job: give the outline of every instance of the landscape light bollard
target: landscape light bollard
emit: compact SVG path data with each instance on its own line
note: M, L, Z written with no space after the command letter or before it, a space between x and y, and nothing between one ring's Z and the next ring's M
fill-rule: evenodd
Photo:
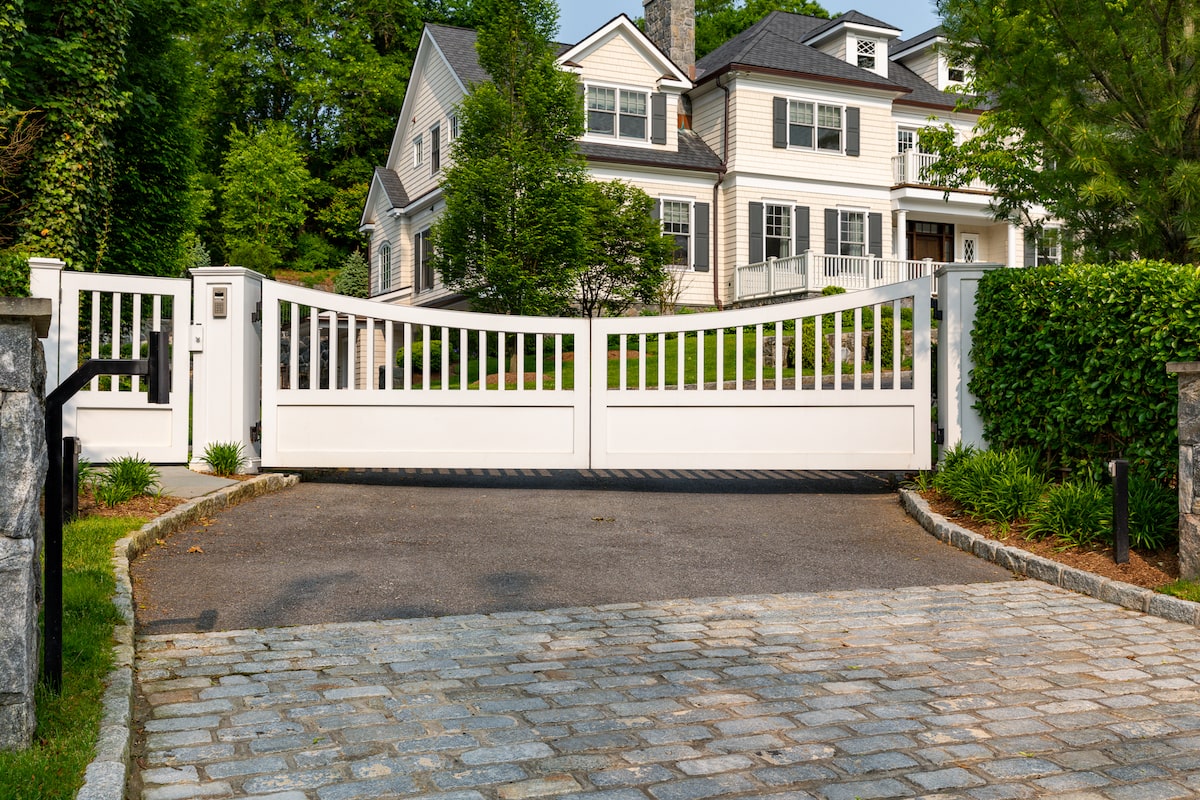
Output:
M1114 557L1115 563L1122 564L1129 562L1129 489L1128 485L1129 463L1128 459L1117 459L1109 463L1109 473L1113 480L1113 511Z
M135 360L91 359L63 381L45 399L45 427L47 444L48 466L45 488L44 605L45 652L42 673L49 689L56 694L62 689L62 635L63 631L62 570L63 526L65 509L64 488L66 474L64 464L68 446L63 437L63 407L74 395L94 378L101 375L120 376L146 376L148 385L148 402L155 404L168 404L170 387L169 370L170 365L168 339L165 334L156 331L150 333L148 358Z

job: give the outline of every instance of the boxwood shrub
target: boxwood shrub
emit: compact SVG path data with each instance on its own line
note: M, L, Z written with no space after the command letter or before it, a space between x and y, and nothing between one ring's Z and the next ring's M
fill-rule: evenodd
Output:
M1124 456L1132 461L1132 472L1164 483L1174 477L1178 458L1176 425L1177 381L1166 370L1167 362L1200 360L1200 275L1195 267L1145 261L1104 265L1057 265L988 272L979 286L972 352L975 366L969 382L991 446L1031 447L1043 455L1048 467L1066 467L1094 475L1108 459Z

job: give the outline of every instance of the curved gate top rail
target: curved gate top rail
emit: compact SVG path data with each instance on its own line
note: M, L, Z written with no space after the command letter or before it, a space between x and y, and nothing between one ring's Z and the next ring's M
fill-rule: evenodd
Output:
M929 281L916 280L860 292L757 308L664 317L593 319L512 317L384 305L266 281L262 285L262 465L269 467L384 467L792 469L914 469L928 467L931 375Z

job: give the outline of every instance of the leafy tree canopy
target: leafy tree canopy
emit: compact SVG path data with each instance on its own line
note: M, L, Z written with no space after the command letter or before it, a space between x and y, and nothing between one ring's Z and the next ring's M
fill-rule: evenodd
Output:
M701 58L774 11L783 11L829 19L829 13L816 0L743 0L696 0L696 57Z
M584 268L580 271L577 304L583 316L620 316L636 302L655 303L669 277L664 267L674 250L674 240L663 235L659 223L651 215L653 201L644 191L620 181L603 182L589 181L586 188L587 211Z
M996 189L995 209L999 218L1026 219L1039 204L1066 223L1091 259L1103 261L1134 256L1181 262L1200 261L1200 37L1194 35L1199 4L1193 0L1178 2L1106 0L938 0L954 58L970 66L973 75L967 91L987 98L994 108L982 115L974 138L956 146L948 130L923 138L944 156L938 169L951 185L979 177Z
M575 151L575 140L583 131L583 115L575 76L557 69L552 37L557 25L557 7L553 0L478 0L474 5L483 22L478 31L478 58L493 80L474 87L459 109L460 135L453 145L453 162L443 180L447 208L433 229L434 265L446 285L470 298L475 309L499 313L552 315L564 312L572 300L583 252L585 164Z

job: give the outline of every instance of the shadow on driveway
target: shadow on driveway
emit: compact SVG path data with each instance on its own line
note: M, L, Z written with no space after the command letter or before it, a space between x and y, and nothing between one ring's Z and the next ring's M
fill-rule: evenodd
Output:
M132 565L140 632L147 634L466 614L686 598L969 583L1012 579L1008 572L938 542L904 514L886 476L861 473L707 472L586 472L413 470L312 472L298 486L225 510L204 524L179 532Z

